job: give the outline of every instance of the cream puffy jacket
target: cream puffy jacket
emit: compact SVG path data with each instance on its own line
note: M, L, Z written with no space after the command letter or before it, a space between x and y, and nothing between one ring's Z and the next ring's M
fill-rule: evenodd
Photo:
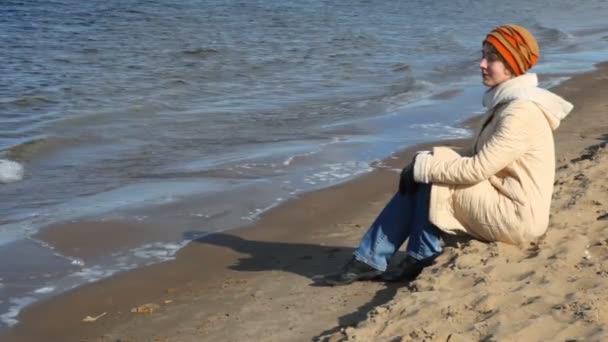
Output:
M432 183L429 219L434 224L447 233L463 232L479 239L517 244L532 240L544 234L548 226L551 199L555 174L555 151L552 131L558 127L560 122L572 109L572 105L560 97L546 90L537 87L538 83L536 74L525 74L502 83L486 92L483 102L488 111L482 121L483 125L477 135L469 155L463 156L446 147L435 147L432 154L418 154L414 166L414 177L417 182Z

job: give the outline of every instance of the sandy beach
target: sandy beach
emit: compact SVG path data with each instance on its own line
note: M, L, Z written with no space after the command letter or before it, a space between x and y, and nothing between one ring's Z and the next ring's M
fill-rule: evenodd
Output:
M18 317L20 323L0 337L2 341L322 341L525 341L570 340L600 341L608 339L608 265L608 180L605 175L608 164L608 101L605 96L608 85L608 64L604 63L597 70L576 76L562 84L554 91L574 104L575 108L556 133L557 172L550 228L541 240L522 249L502 244L489 244L468 240L448 241L444 254L413 283L362 282L343 287L318 286L314 276L336 271L348 260L361 235L396 188L398 168L411 156L412 150L402 152L374 171L346 184L303 195L271 211L253 225L234 231L216 234L193 242L179 252L174 260L127 272L81 287L28 308ZM83 229L64 229L62 236L46 236L54 245L68 248L82 240ZM145 304L155 304L154 313L132 313L132 309ZM443 141L443 145L460 146L467 141ZM82 322L86 316L96 317L104 314L93 322Z

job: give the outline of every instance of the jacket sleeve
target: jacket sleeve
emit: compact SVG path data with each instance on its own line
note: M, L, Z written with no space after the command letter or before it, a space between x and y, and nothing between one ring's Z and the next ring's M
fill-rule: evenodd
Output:
M522 156L529 148L531 137L539 118L544 117L534 112L540 110L533 104L526 101L512 101L496 119L498 121L494 132L477 153L470 157L461 157L445 159L437 155L419 155L416 159L414 167L414 177L417 182L426 183L460 184L475 184L488 179Z

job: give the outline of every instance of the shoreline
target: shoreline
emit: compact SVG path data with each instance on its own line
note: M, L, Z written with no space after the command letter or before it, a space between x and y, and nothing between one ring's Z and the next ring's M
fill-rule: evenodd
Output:
M454 139L418 144L395 153L382 162L383 166L352 180L329 187L305 193L287 201L265 213L257 222L223 232L219 232L191 241L177 253L175 259L121 272L100 280L87 284L35 303L22 310L17 318L19 323L0 334L0 341L5 337L9 340L22 341L37 340L43 336L63 340L83 340L79 336L102 335L104 331L117 328L117 322L132 315L126 307L132 308L145 303L161 303L166 300L171 300L171 306L180 302L179 297L187 293L185 301L191 298L192 292L203 293L208 289L214 290L226 288L226 283L247 281L236 275L239 271L231 271L230 261L244 251L254 254L273 254L268 258L276 261L278 269L285 269L285 262L277 261L274 252L266 252L267 246L243 247L257 239L281 241L287 243L311 241L322 246L310 245L303 248L312 251L296 260L311 260L310 255L329 254L331 259L350 255L352 248L338 244L334 246L323 246L322 231L312 229L307 232L316 235L316 239L295 234L290 230L283 230L279 225L290 220L293 213L299 216L294 219L304 221L296 225L306 230L306 221L322 222L321 226L329 225L340 226L350 216L352 208L341 208L337 214L334 207L344 191L359 198L353 202L364 212L365 203L379 205L385 201L384 196L396 187L398 175L394 170L412 157L415 151L428 148L436 144L460 146L470 139ZM109 229L114 235L123 230L142 230L142 226L135 223L121 223L115 228L113 222L100 224L107 227L100 229L93 222L81 228L67 224L67 238L51 233L44 239L64 248L84 239L91 245ZM114 322L91 325L82 323L75 317L96 316L83 302L101 304L100 314L113 312ZM333 267L327 268L317 266L310 270L294 272L307 278L333 271ZM479 119L479 115L465 120L459 127L470 129ZM154 283L157 274L170 274L170 279L164 279L162 284ZM221 281L209 279L209 273L220 272L225 275ZM60 318L57 323L38 325L49 316ZM110 295L99 303L95 298L100 291ZM66 336L62 328L75 323L74 329ZM204 274L193 274L192 269L206 270ZM230 247L233 251L222 251L221 246ZM371 183L378 187L370 194ZM145 288L136 289L138 284L147 284ZM96 247L93 251L103 249L104 245ZM84 235L98 232L85 239ZM196 236L199 232L186 232ZM136 321L145 317L132 317ZM284 255L283 247L278 247ZM318 216L310 217L311 212ZM201 264L195 266L197 259ZM356 191L359 187L365 190Z
M278 323L274 329L284 329L278 333L278 337L307 340L341 330L330 327L352 325L360 321L375 307L389 301L403 287L376 283L364 283L338 289L309 286L313 275L335 271L347 258L368 223L376 214L396 186L397 174L389 169L379 169L343 184L305 194L268 212L255 224L226 233L217 233L190 244L178 252L177 259L118 274L92 284L86 285L26 308L19 317L20 323L2 335L12 341L29 341L43 338L62 341L125 337L137 340L159 337L171 340L176 336L194 340L196 336L255 339L264 336L264 327L254 328L244 319L259 316L253 307L272 306L284 300L292 312L264 312L269 316L284 316L280 323L288 323L289 317L304 316L308 318L304 325L293 324L291 331ZM572 114L556 133L557 161L584 150L608 126L605 121L582 132L581 125L572 128ZM577 115L582 115L589 106L583 99L589 95L579 87L606 80L595 80L594 74L607 74L608 63L599 63L596 71L575 75L556 89L574 104ZM311 296L339 301L334 309L321 315L308 311L314 303L308 303L302 307L293 304L294 297L305 300ZM409 158L412 151L436 144L446 144L439 140L398 153L396 159L387 160L388 168L396 168ZM149 315L133 315L129 309L146 303L162 303L160 312ZM214 328L217 324L227 330L235 322L250 328L246 335ZM108 314L94 323L79 322L84 316L96 316L104 312ZM191 326L197 316L200 325ZM250 306L250 311L243 313L242 308ZM280 284L290 284L285 288L278 288Z
M0 270L3 274L0 303L0 332L16 322L15 317L23 308L87 283L109 277L114 274L170 259L193 238L210 233L242 228L256 221L269 210L302 194L342 183L345 179L353 179L378 167L385 167L383 161L407 145L436 139L465 137L471 134L461 127L460 121L478 112L479 104L471 105L479 90L467 83L428 99L392 114L383 113L319 128L324 134L333 136L332 141L319 145L318 150L290 155L286 160L280 155L261 162L260 166L244 164L229 172L228 179L212 170L209 178L203 175L199 181L187 180L193 185L191 194L179 195L184 188L184 183L176 183L175 194L146 202L154 185L125 187L77 199L75 203L64 203L55 214L61 218L63 211L72 213L58 221L41 221L28 230L25 237L8 243L0 252L0 256L8 260L19 259L19 263L5 263ZM197 182L217 190L197 191ZM111 209L116 200L127 203L123 208ZM462 108L457 116L449 115L454 107ZM131 199L143 196L142 204L137 204ZM87 209L98 204L100 212ZM159 188L163 189L167 183L160 179ZM43 211L39 217L48 217ZM402 134L406 130L414 133ZM127 198L117 198L121 194Z

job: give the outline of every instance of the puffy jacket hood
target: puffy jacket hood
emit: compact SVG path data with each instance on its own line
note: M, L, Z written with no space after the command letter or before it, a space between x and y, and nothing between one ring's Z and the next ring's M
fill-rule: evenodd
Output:
M536 74L532 73L527 73L504 82L495 87L488 90L483 97L483 106L489 108L493 108L500 104L506 103L515 100L527 100L536 104L544 114L551 128L554 130L558 128L560 123L573 109L573 105L559 96L547 90L538 87L538 79Z

